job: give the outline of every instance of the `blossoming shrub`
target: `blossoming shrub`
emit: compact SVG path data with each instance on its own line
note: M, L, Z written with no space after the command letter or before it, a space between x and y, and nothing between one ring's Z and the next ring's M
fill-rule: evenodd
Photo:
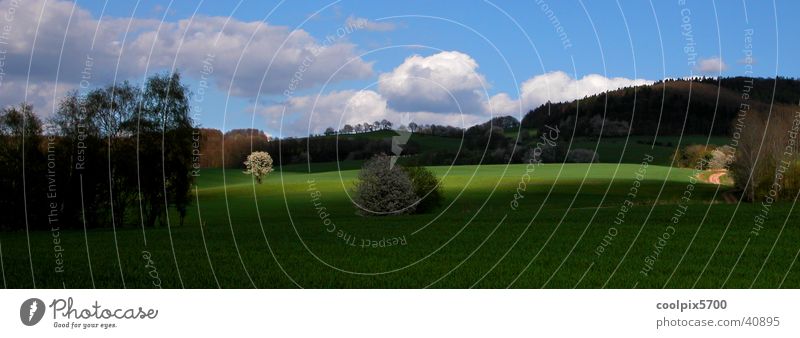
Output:
M246 174L252 175L259 184L261 183L263 178L273 171L273 161L270 155L266 152L260 151L256 151L247 156L247 158L244 163L246 170L243 172Z
M413 213L416 209L416 203L418 199L415 193L413 184L407 173L398 165L390 166L390 156L378 155L364 163L358 176L358 180L354 187L353 201L359 215L373 216L404 214Z

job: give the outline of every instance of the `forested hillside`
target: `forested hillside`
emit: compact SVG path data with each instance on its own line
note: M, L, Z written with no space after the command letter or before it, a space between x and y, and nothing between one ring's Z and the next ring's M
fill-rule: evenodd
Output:
M523 118L522 125L526 128L540 128L546 125L558 125L569 135L574 127L576 136L595 136L601 133L605 136L625 136L630 125L631 135L645 135L656 136L689 134L725 136L730 133L732 122L740 110L785 112L791 110L790 104L796 104L800 98L800 81L785 78L771 79L752 79L737 77L735 78L661 81L652 85L627 88L588 97L571 102L545 104L531 111ZM774 104L771 105L773 89L775 94Z

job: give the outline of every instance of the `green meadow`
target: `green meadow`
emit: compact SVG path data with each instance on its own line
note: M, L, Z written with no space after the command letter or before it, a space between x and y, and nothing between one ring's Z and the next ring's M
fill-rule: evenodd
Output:
M134 227L43 232L0 232L3 286L11 288L219 288L473 288L665 288L800 288L800 267L795 266L800 240L800 232L791 214L791 204L775 204L761 228L753 220L760 211L760 204L725 204L721 195L728 188L693 180L694 171L650 164L645 170L633 157L627 164L479 165L430 168L442 179L446 200L442 208L430 214L365 218L357 215L348 195L357 174L357 163L323 164L278 168L261 184L256 184L239 170L204 169L200 173L189 214L182 226L174 214L155 228Z
M655 140L650 136L610 137L604 137L600 139L585 137L576 137L571 144L572 149L579 148L595 150L599 157L600 162L613 163L619 162L626 163L639 163L646 153L654 156L655 160L654 164L665 165L671 165L671 161L676 148L694 144L706 144L720 146L730 143L730 138L717 136L710 137L698 135L685 135L681 136L660 136Z

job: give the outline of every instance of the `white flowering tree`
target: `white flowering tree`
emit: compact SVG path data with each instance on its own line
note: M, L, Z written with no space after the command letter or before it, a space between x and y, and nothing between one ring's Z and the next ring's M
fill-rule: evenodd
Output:
M358 180L355 184L354 189L353 201L357 209L357 213L364 216L375 216L397 214L406 214L415 212L417 199L413 184L408 175L400 166L392 166L390 156L380 154L365 162L358 176Z
M266 152L260 151L256 151L247 156L246 162L244 162L246 169L244 172L246 174L252 175L259 184L261 183L263 178L273 171L273 161L270 155Z

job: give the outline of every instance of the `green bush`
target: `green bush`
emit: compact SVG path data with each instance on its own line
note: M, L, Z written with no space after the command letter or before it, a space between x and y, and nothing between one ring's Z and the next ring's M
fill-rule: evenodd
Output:
M673 156L673 166L703 170L709 169L709 164L714 157L711 151L715 150L715 146L711 145L693 144L687 146L682 149L677 150Z
M443 200L442 188L438 179L431 171L424 167L420 166L407 166L404 169L412 183L415 195L417 196L418 200L416 207L415 213L426 213L440 206Z
M599 156L592 150L588 149L584 149L578 148L579 149L574 149L570 151L567 157L567 162L576 163L595 163L599 162Z

